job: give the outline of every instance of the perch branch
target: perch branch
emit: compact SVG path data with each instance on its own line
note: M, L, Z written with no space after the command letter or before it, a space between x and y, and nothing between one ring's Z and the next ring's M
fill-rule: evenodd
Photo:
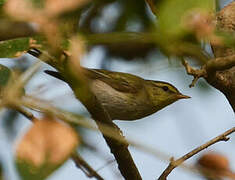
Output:
M64 67L60 72L64 77L66 81L72 89L77 99L81 101L88 111L91 114L104 138L116 160L118 164L118 167L123 177L127 180L140 180L142 179L136 166L128 149L129 145L118 126L113 123L109 115L104 107L100 103L97 98L90 89L88 85L87 80L84 76L81 70L80 64L77 63L77 58L70 58L71 61L69 65ZM103 133L103 126L99 124L104 124L114 129L114 133L119 138L125 143L121 143L115 139L113 139Z
M218 142L223 141L228 141L229 139L228 135L233 134L231 133L235 132L235 127L233 127L222 134L216 137L204 144L196 148L190 152L186 154L180 158L176 160L175 161L172 157L170 164L168 166L161 175L158 179L159 180L166 180L168 175L178 166L182 164L185 161L201 151Z
M34 50L32 54L31 51L27 51L32 55L39 58L43 61L51 65L59 71L73 91L77 99L81 101L88 111L91 114L104 138L116 160L118 164L118 167L123 177L127 180L140 180L142 179L138 170L136 166L128 149L128 143L123 136L121 131L118 126L113 123L109 115L100 103L96 97L91 91L87 83L86 79L81 71L80 65L77 60L77 56L73 56L76 52L70 56L63 53L63 61L61 58L57 61L52 58L48 58L48 56L42 52ZM111 138L103 133L104 130L102 124L104 124L108 126L114 130L113 132L118 140Z

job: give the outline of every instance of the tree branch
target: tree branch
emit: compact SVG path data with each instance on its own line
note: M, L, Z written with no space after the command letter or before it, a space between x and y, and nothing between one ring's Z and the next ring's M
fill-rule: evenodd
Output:
M98 180L104 180L89 164L77 153L73 153L75 154L71 154L73 155L71 156L73 160L77 167L81 169L86 175L87 177L91 178L93 177L97 179Z
M3 20L0 21L0 41L12 39L22 37L30 37L37 34L37 32L35 28L33 28L33 26L28 23L22 22L15 22L3 19Z
M88 177L94 177L98 180L105 180L93 169L92 168L78 153L73 153L75 154L71 154L73 155L71 156L73 160L77 167L81 169ZM11 106L10 108L15 110L22 114L23 115L32 122L34 123L37 120L32 113L28 111L22 107L15 105L16 106Z
M36 119L32 113L28 111L24 108L20 106L16 105L13 106L13 105L8 108L10 108L18 112L24 116L32 122L35 122Z
M166 180L168 175L172 172L172 170L176 168L176 167L180 165L185 161L201 151L218 142L223 141L228 141L229 139L228 135L233 134L231 133L235 132L235 127L233 127L222 134L216 137L204 144L196 148L190 152L186 154L180 158L176 160L175 161L172 157L170 164L168 166L161 175L158 179L159 180Z
M222 92L226 97L234 111L235 113L235 72L234 59L235 51L234 47L229 47L225 45L220 45L212 44L212 49L216 59L221 58L219 63L215 63L217 64L223 68L224 69L220 69L217 67L213 66L212 69L215 68L219 70L211 76L206 77L207 82L214 87ZM218 30L224 33L233 34L235 33L234 23L235 21L235 2L233 1L226 6L220 11L216 14L216 24L218 28ZM229 66L226 68L227 64ZM224 63L223 61L224 58Z
M210 77L215 75L216 71L221 71L226 70L235 66L235 55L229 55L231 56L221 57L215 58L214 60L210 60L199 69L195 69L188 64L189 63L184 60L183 59L182 63L185 68L188 75L192 75L194 78L189 86L189 87L193 87L197 81L200 77L204 77L205 78Z
M187 74L191 75L194 77L191 84L190 83L189 87L193 87L196 83L199 78L204 77L207 81L208 83L224 93L233 109L234 113L235 111L235 77L235 54L232 54L232 55L224 57L220 57L216 58L213 60L209 60L206 64L201 67L201 69L195 69L189 65L186 61L183 60L182 63L185 67Z
M71 75L66 74L66 73L70 73L75 71L68 70L63 73L67 77L68 83L73 90L76 96L84 105L90 113L98 126L98 127L103 135L104 138L115 158L118 164L118 167L121 173L126 180L140 180L142 179L136 166L128 149L128 144L123 135L122 136L122 131L113 123L109 116L109 115L99 102L95 95L87 89L86 89L87 100L80 96L84 96L83 92L86 91L81 89L79 89L83 86L77 87L79 86L78 81L74 81ZM114 132L113 132L121 141L111 138L103 133L103 128L102 124L104 124L108 126L114 130ZM73 77L77 77L78 76L73 76Z
M190 88L195 86L195 85L197 81L200 77L204 77L206 76L206 72L204 68L199 69L195 69L189 65L187 61L183 60L182 59L182 63L185 68L188 75L191 75L195 78L191 81L193 82L189 85Z
M188 74L193 76L194 78L189 87L193 87L199 78L202 77L212 86L221 91L226 97L235 113L235 49L224 44L212 44L212 48L215 58L208 61L199 69L195 69L189 66L188 63L183 61L183 65L184 65ZM235 15L235 2L231 2L221 10L221 11L217 13L216 17L216 23L218 30L224 33L233 34L235 31L234 27Z
M211 74L216 72L217 71L222 71L232 68L234 65L235 67L235 54L232 55L224 57L220 57L216 58L213 60L208 61L205 66L204 69L206 69L207 74Z
M46 63L51 65L58 70L66 81L73 91L77 99L81 101L91 115L95 121L104 138L116 160L118 164L118 167L123 177L127 180L140 180L142 179L138 170L136 166L128 149L129 144L125 139L121 131L118 126L113 123L109 115L89 88L88 81L84 76L81 69L79 62L78 64L76 53L72 54L72 56L67 55L63 54L63 59L59 59L56 61L52 58L48 58L48 56L42 52L37 53L36 50L32 55L42 59L41 60L46 62ZM113 131L112 133L119 138L114 139L109 136L105 135L105 130L103 124L109 126ZM34 53L40 54L38 56Z

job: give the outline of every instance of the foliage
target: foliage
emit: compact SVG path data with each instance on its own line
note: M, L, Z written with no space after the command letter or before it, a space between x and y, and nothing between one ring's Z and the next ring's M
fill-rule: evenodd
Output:
M20 35L16 33L13 37L5 40L0 33L0 48L0 58L10 58L19 57L23 54L29 52L53 67L62 74L77 97L89 111L96 122L118 163L120 152L124 149L126 153L123 159L128 161L119 166L121 172L125 174L125 168L121 165L126 164L128 168L133 168L129 172L137 174L135 179L140 179L140 175L132 160L127 148L127 143L118 127L110 121L110 116L92 93L89 87L79 62L93 47L102 46L106 51L105 60L115 57L130 61L138 59L147 62L147 57L158 48L165 56L179 59L192 58L203 65L201 71L191 68L185 63L188 74L193 75L196 80L201 77L207 78L209 73L230 68L232 63L228 65L217 61L220 67L210 64L212 57L201 44L209 44L216 47L234 48L235 41L234 32L219 29L215 24L215 0L209 0L148 0L144 1L120 0L72 0L68 1L54 0L43 0L39 1L33 0L0 0L0 18L7 23L23 23L16 27L33 33ZM80 140L70 126L75 126L78 130L81 125L95 129L92 125L80 121L82 116L72 116L69 112L56 108L45 100L20 92L39 68L37 64L20 74L15 69L0 65L0 82L1 106L21 113L34 123L31 128L21 140L17 147L16 154L16 163L20 175L24 180L34 179L38 180L45 179L66 161L74 152L74 148L79 148ZM40 121L32 114L38 110L45 116ZM7 29L8 26L0 27L1 31L10 32L17 32L21 29ZM59 161L53 163L51 159L55 154L60 155ZM37 155L41 155L39 164L35 163L38 159ZM111 126L111 133L107 129L106 125ZM68 137L65 142L61 141L64 137ZM99 180L99 174L93 174ZM65 120L65 124L57 122ZM85 165L88 169L92 170L89 166ZM113 144L116 149L111 149ZM64 149L66 145L70 147ZM104 66L108 67L106 62Z
M1 65L0 66L0 89L5 86L6 86L11 76L11 71L8 67Z
M40 120L34 119L35 123L34 124L21 140L18 145L16 151L16 163L20 174L23 179L28 180L32 179L39 180L45 179L49 175L63 163L73 152L79 141L77 136L73 129L68 126L57 121L50 117L46 117Z

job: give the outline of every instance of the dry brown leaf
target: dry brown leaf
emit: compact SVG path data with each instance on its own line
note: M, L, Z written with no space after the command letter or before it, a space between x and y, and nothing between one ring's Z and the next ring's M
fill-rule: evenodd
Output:
M230 169L229 164L229 163L228 159L224 156L220 154L216 153L214 153L210 152L210 153L205 154L198 159L198 164L205 167L212 169L224 170L228 170Z
M16 149L16 155L18 160L22 160L31 164L36 167L40 167L46 163L58 165L67 159L77 146L79 142L78 137L76 133L72 128L65 124L50 118L46 117L41 120L36 121L24 136L19 143Z
M227 177L231 179L235 179L235 175L234 174L230 169L229 160L225 156L214 152L210 152L210 153L205 154L198 159L197 164L198 165L200 170L205 177L213 179L220 179L223 177Z

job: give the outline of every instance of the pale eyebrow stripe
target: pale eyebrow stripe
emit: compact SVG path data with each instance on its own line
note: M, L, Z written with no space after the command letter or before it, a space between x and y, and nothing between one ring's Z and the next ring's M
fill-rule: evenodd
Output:
M178 92L180 91L169 83L161 81L153 81L161 84L158 85L154 84L155 86L161 88L167 84L171 87L168 88L172 91L173 88L176 92ZM150 80L149 79L149 81L150 81Z

